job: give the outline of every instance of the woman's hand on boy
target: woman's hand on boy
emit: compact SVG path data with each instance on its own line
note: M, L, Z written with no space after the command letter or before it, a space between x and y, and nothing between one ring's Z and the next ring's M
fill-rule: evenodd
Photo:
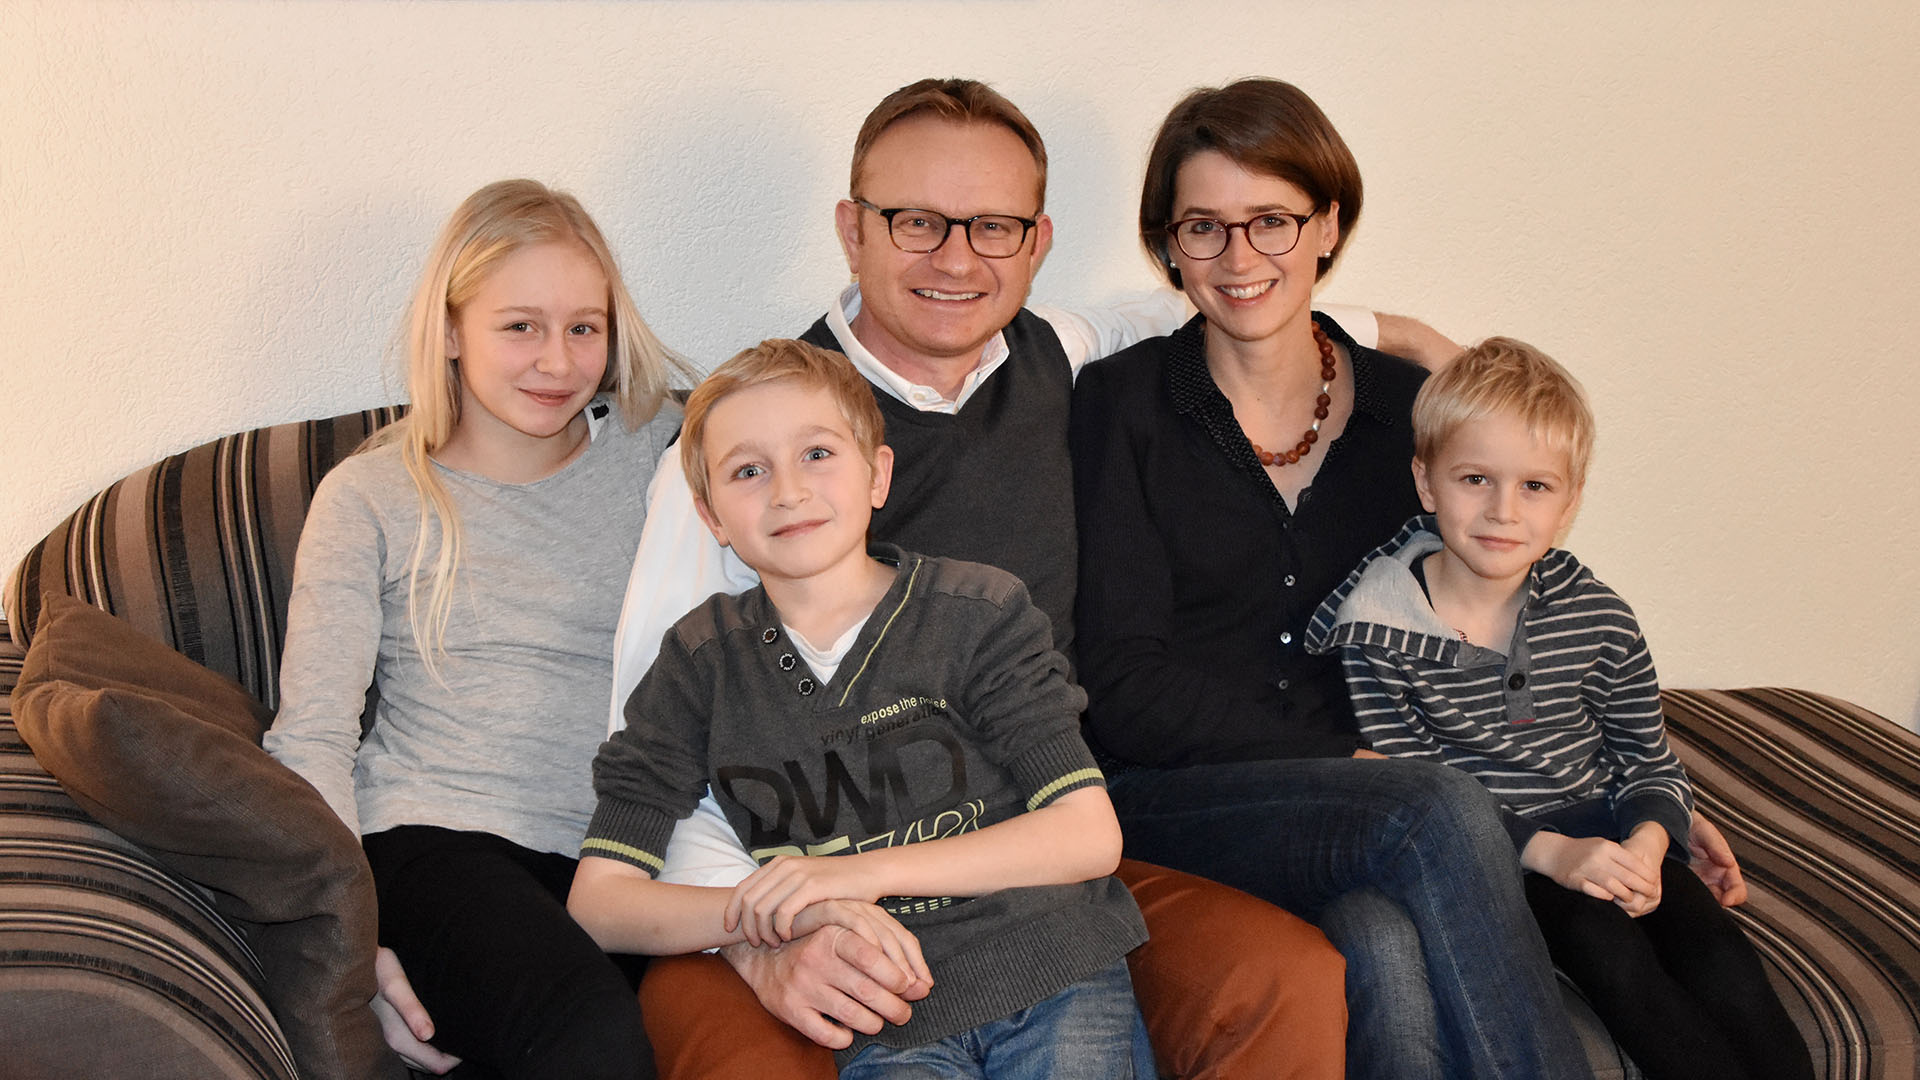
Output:
M1462 347L1423 321L1407 316L1375 313L1379 350L1410 360L1428 370L1437 372L1463 351Z
M793 921L811 904L833 899L876 901L881 894L864 872L866 862L857 855L833 856L776 856L734 887L723 914L723 926L729 933L738 928L752 945L774 945L797 937Z
M882 950L895 965L913 977L906 996L911 1000L924 995L924 989L930 989L933 979L916 936L882 908L864 901L833 899L808 905L793 921L792 930L795 937L804 936L831 925L845 927ZM913 992L916 987L925 988L919 993Z
M1575 838L1542 830L1531 838L1520 856L1523 867L1545 875L1563 887L1618 904L1631 915L1645 914L1658 902L1658 873L1650 878L1649 869L1642 858L1619 843L1601 838Z

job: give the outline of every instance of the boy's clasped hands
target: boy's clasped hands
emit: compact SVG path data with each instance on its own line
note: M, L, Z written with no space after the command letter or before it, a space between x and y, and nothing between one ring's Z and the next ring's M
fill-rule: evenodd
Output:
M1521 854L1522 867L1547 876L1561 886L1613 902L1631 916L1638 917L1655 910L1661 899L1660 867L1669 843L1665 829L1651 820L1639 823L1623 843L1597 837L1576 838L1549 831L1538 832L1530 839Z
M781 856L774 857L734 887L722 914L725 932L741 932L752 946L774 946L830 925L841 925L882 950L901 969L929 988L933 980L916 937L876 903L879 891L866 880L859 855L823 856Z

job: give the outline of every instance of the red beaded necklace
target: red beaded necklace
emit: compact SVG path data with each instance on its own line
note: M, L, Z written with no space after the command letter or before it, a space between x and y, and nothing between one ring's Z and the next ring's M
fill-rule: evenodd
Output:
M1333 345L1326 333L1316 323L1312 325L1312 332L1320 352L1323 385L1317 398L1314 412L1315 420L1294 449L1279 453L1268 453L1256 443L1250 444L1262 466L1281 466L1293 464L1310 454L1313 446L1317 442L1321 423L1328 417L1331 403L1330 388L1336 374Z

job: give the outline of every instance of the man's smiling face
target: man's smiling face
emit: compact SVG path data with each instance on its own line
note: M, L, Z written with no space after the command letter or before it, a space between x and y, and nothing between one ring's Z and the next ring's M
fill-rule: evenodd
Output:
M846 199L836 207L836 224L850 267L861 285L861 307L851 326L861 341L884 364L919 382L933 382L928 372L944 372L944 381L960 379L976 365L984 343L1009 323L1022 305L1051 240L1051 221L1039 212L1039 170L1027 146L1009 128L993 123L958 123L923 115L900 120L881 134L869 152L854 195L880 208L915 208L960 218L992 213L1038 220L1018 253L1003 259L982 258L973 251L962 228L954 228L938 250L917 254L901 251L890 238L886 219Z

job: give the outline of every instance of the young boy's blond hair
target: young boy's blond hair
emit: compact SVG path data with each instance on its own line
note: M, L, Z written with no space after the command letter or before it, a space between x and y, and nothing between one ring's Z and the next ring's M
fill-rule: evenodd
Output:
M686 404L680 440L681 462L694 498L705 506L709 495L708 461L704 444L704 429L712 409L729 395L751 387L791 378L808 387L825 389L847 421L863 457L872 465L884 438L884 421L869 383L843 354L794 339L769 339L736 355L718 367L693 391Z
M1444 444L1465 424L1503 413L1520 419L1532 435L1548 447L1566 451L1570 482L1576 491L1583 485L1595 435L1595 420L1580 384L1563 366L1535 347L1511 337L1495 336L1470 347L1424 384L1411 408L1416 458L1431 463Z

